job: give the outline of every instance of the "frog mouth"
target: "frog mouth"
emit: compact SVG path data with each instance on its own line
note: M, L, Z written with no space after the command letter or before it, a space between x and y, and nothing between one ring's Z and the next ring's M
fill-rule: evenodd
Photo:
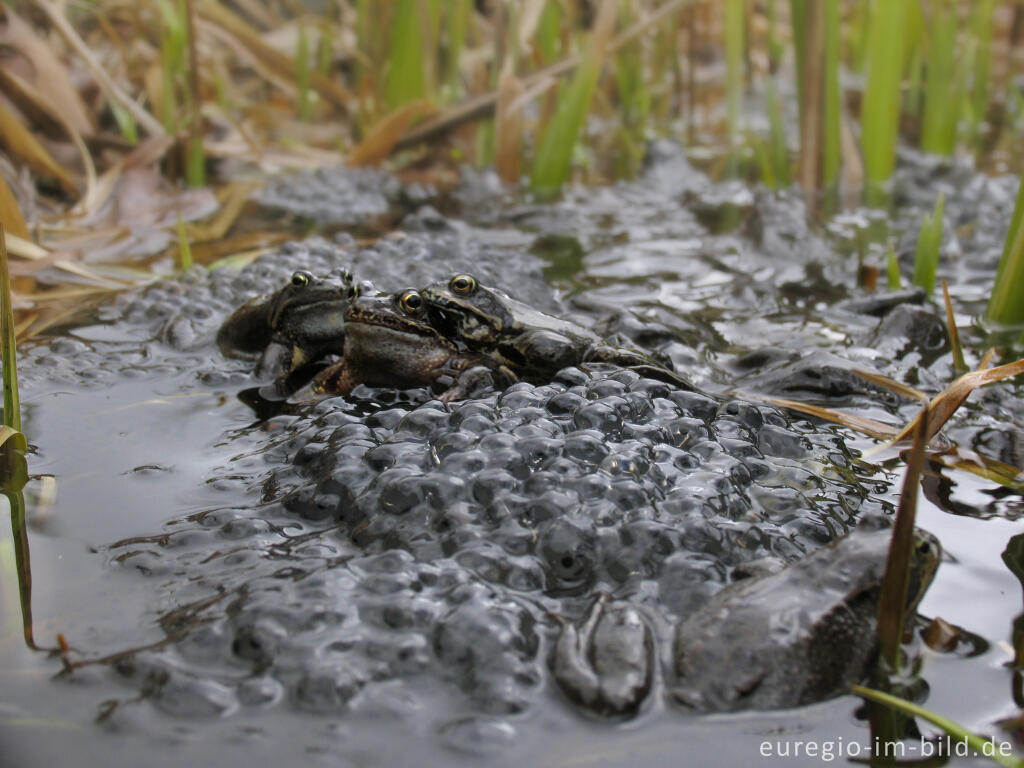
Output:
M440 332L444 335L450 337L455 335L458 331L460 327L460 315L446 310L440 307L435 306L430 308L429 313L431 324Z

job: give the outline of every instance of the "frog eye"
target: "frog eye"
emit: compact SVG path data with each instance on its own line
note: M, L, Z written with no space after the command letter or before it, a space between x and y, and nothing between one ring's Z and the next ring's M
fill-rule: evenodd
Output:
M298 270L291 275L291 284L298 287L306 286L312 282L314 278L310 272L303 270Z
M449 286L450 290L457 294L466 295L475 291L477 287L477 283L476 279L469 275L465 274L460 274L453 277L450 281Z
M424 308L424 302L419 292L411 289L402 293L399 298L399 303L402 309L407 313L413 315L421 313Z

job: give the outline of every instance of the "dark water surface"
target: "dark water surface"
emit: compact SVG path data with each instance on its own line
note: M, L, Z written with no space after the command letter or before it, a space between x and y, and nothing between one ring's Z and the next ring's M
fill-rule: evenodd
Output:
M32 444L29 511L35 638L45 647L66 636L73 660L109 659L60 676L60 661L24 647L11 540L0 537L0 765L156 765L512 765L818 764L804 745L846 759L869 740L854 696L784 712L694 716L675 708L666 695L672 625L727 582L733 566L767 555L790 561L843 533L865 512L893 508L902 466L868 454L873 442L746 399L747 392L806 400L897 423L917 409L849 374L851 366L876 370L934 394L953 377L941 308L915 291L867 294L856 287L857 257L882 264L869 233L883 223L879 213L846 212L823 229L808 227L798 198L707 180L671 145L658 145L647 173L636 183L576 191L545 207L505 198L486 175L468 174L451 200L377 176L332 173L270 190L265 201L333 227L361 227L385 215L401 219L400 234L357 248L347 235L290 245L239 273L198 271L118 299L91 320L25 352L21 367L25 428ZM367 391L259 422L236 395L253 384L246 363L221 359L212 338L224 317L246 297L275 289L298 267L321 273L337 265L389 291L468 271L528 302L663 353L705 394L679 392L615 369L569 370L548 386L517 385L505 392L444 406L424 392ZM1011 622L1021 609L1022 587L1000 558L1024 505L968 473L940 470L918 519L943 542L945 559L921 608L984 638L983 651L940 654L918 646L929 707L982 732L1017 711L1011 695ZM906 156L897 187L898 212L889 223L901 253L911 254L920 219L941 188L948 195L943 262L968 350L980 351L984 338L971 319L982 312L1015 195L1015 182ZM653 689L636 717L622 723L581 714L556 688L547 665L561 617L579 618L599 591L639 605L654 631L658 657ZM975 394L945 432L960 445L1016 466L1024 464L1020 385L1005 381Z

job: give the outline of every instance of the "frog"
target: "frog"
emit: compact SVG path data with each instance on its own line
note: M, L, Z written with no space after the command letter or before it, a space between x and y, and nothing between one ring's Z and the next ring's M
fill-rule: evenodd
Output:
M317 374L303 392L303 396L349 395L358 384L401 388L428 386L445 402L470 396L506 383L504 375L484 356L461 349L429 323L426 305L418 289L408 288L393 294L362 295L349 302L344 311L345 334L342 358Z
M472 274L458 273L447 280L428 285L421 290L433 325L450 338L492 359L494 366L531 383L546 384L559 370L584 363L610 363L631 369L643 375L686 389L693 389L686 380L646 353L609 344L589 329L575 322L547 314L513 298L499 289L482 285Z
M795 707L835 697L866 677L877 654L877 617L881 583L891 538L891 527L882 515L871 515L844 536L777 571L748 576L725 587L676 626L672 657L675 679L669 694L678 705L697 711L771 710ZM934 577L942 553L939 543L931 533L915 528L906 609L908 623L913 620L917 606Z
M342 352L344 339L344 310L359 292L348 269L342 269L320 278L305 270L294 271L287 284L274 293L254 298L237 308L220 327L217 336L218 346L224 356L257 359L256 377L264 381L273 379L280 385L299 369Z
M651 690L653 675L653 634L639 609L627 602L615 601L603 592L592 605L587 616L579 628L556 617L563 627L555 647L551 663L554 678L561 689L569 698L589 711L602 716L630 716L636 712Z

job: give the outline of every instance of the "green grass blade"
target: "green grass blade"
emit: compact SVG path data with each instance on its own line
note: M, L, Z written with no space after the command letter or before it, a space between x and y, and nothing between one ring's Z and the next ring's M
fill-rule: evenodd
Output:
M298 33L295 56L296 80L296 86L298 93L298 116L301 121L308 122L312 114L313 103L311 97L309 49L308 35L305 26L300 25Z
M908 0L885 0L874 3L869 30L868 51L868 75L861 111L862 132L861 136L866 182L867 202L873 205L883 204L888 199L884 189L892 174L895 162L895 152L900 113L900 90L904 60L904 39Z
M839 76L840 28L840 17L839 0L824 0L825 6L824 93L823 105L824 115L823 155L822 164L822 180L825 187L838 183L841 159L841 140L840 136L842 107Z
M888 250L887 259L887 282L889 290L893 291L901 289L901 277L898 259L894 250L890 245Z
M975 52L973 64L973 74L971 91L972 117L972 135L977 133L978 125L983 121L987 111L988 101L988 84L990 73L993 19L995 0L976 0L973 10L972 29L975 42Z
M186 271L191 267L193 263L190 245L185 225L179 212L177 216L177 228L179 251L179 265L181 271Z
M421 39L420 18L417 0L397 0L395 6L385 92L385 99L390 111L408 102L423 98L426 94L426 76L424 64L424 53Z
M461 66L461 55L465 45L470 15L472 8L472 0L455 0L449 4L446 13L446 29L447 45L444 80L448 85L451 98L458 98L462 91Z
M133 145L138 143L138 130L136 122L130 112L122 107L116 101L110 100L109 106L113 117L123 138Z
M540 197L549 197L557 193L569 176L573 151L583 125L602 68L604 53L615 18L615 0L604 0L584 58L576 70L572 79L562 92L555 114L544 132L535 157L531 177L531 190Z
M1024 324L1024 227L1021 222L1024 218L1024 180L1022 180L1012 217L1004 249L996 275L986 314L987 320L1002 325L1017 325Z
M730 149L735 153L740 147L742 97L744 85L744 56L746 15L745 0L725 0L724 14L727 81L726 87L728 132Z
M0 225L0 300L3 304L0 308L0 354L2 356L3 392L3 423L15 431L21 433L20 401L18 387L14 323L11 286L5 235L2 225Z
M770 75L766 80L766 101L769 120L769 148L766 153L771 169L772 183L765 179L765 183L772 188L788 187L791 183L790 161L782 110L782 105L775 88L773 79Z
M932 214L924 216L920 230L915 255L913 278L913 283L923 288L930 295L934 290L941 240L944 212L945 193L940 193Z
M856 694L870 700L878 702L911 716L920 717L936 726L953 738L966 743L979 755L983 755L1006 768L1024 768L1024 761L1013 755L1006 755L1001 748L992 741L969 731L957 723L907 700L880 691L856 685L851 690Z
M951 155L955 148L959 101L956 97L956 84L954 75L958 20L956 8L950 0L945 0L933 6L933 14L926 60L927 70L921 142L921 148L926 151L946 156Z
M556 0L548 0L541 14L536 31L535 42L543 63L547 64L553 62L561 55L561 37L560 33L562 20L560 5Z
M796 72L796 78L798 101L798 111L802 116L804 109L804 94L806 47L806 34L807 0L790 0L790 13Z

